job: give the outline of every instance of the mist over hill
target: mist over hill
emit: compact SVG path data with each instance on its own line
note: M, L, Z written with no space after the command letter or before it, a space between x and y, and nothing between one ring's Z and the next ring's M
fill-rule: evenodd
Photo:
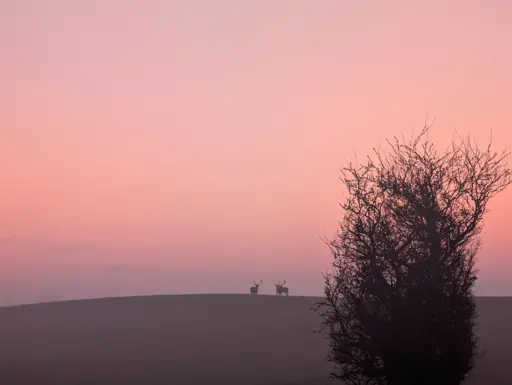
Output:
M139 384L143 383L196 385L209 384L300 384L305 385L326 384L330 365L324 359L329 343L321 334L312 333L320 326L320 317L309 308L316 298L310 297L263 295L234 295L173 295L108 298L48 303L0 308L0 379L0 383L20 384L63 383L68 385L81 384ZM476 385L482 383L509 384L512 373L508 358L512 344L512 334L508 332L512 319L512 298L477 298L477 308L480 314L477 327L484 354L467 384Z

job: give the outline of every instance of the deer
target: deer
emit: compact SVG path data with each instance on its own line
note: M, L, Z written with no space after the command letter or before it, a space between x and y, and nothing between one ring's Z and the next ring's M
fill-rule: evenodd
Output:
M276 284L274 280L274 284L276 287L276 295L282 296L280 295L285 294L287 297L289 293L289 288L283 286L287 283L286 282L285 280L282 284L280 283Z
M258 294L259 287L262 283L262 279L258 285L254 280L253 283L254 281L254 286L250 287L250 294L253 295L253 294L256 295Z

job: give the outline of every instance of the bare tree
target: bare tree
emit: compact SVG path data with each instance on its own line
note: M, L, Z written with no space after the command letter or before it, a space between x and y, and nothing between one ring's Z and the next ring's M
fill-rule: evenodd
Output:
M250 287L250 294L252 294L257 295L258 293L259 287L262 283L263 282L262 279L258 285L256 282L257 281L252 281L254 282L254 286Z
M287 283L286 282L285 280L282 284L280 283L276 284L274 281L274 284L276 288L276 295L282 296L280 295L285 294L287 297L289 294L289 288L283 286Z
M480 235L489 200L512 182L512 173L507 164L508 152L497 153L491 150L491 144L482 150L470 139L453 140L448 149L440 154L426 136L430 127L426 126L415 139L387 141L390 150L385 154L380 148L362 165L349 163L342 171L342 181L348 192L348 197L342 205L344 213L337 236L331 241L327 241L333 256L331 273L325 275L325 298L317 303L316 310L323 316L324 332L330 337L331 347L328 359L337 365L332 375L348 384L409 385L460 384L474 366L478 345L474 332L476 313L473 290L476 279L475 258L480 245Z

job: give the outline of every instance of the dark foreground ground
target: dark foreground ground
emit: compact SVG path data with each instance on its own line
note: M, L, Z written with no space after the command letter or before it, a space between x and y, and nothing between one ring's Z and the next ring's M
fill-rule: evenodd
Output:
M135 384L204 385L208 384L241 385L304 385L327 384L329 365L324 359L328 345L322 335L311 333L319 324L319 317L308 308L315 298L236 295L185 295L117 298L75 301L0 308L0 384L10 385L25 384L58 385ZM478 364L467 384L472 385L486 384L501 385L512 385L512 298L478 298L479 319L478 332L485 355Z

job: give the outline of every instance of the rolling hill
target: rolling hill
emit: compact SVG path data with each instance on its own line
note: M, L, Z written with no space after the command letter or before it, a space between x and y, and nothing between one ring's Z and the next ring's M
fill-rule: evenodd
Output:
M319 316L309 309L315 298L305 297L250 296L251 295L181 295L110 298L49 303L0 308L0 383L12 385L21 384L126 384L165 384L188 385L219 384L300 385L327 384L330 366L324 359L329 343L321 334L312 333L320 324ZM512 350L512 298L479 298L477 303L480 316L477 330L485 353L467 383L471 385L490 383L496 385L512 383L512 366L509 361Z

